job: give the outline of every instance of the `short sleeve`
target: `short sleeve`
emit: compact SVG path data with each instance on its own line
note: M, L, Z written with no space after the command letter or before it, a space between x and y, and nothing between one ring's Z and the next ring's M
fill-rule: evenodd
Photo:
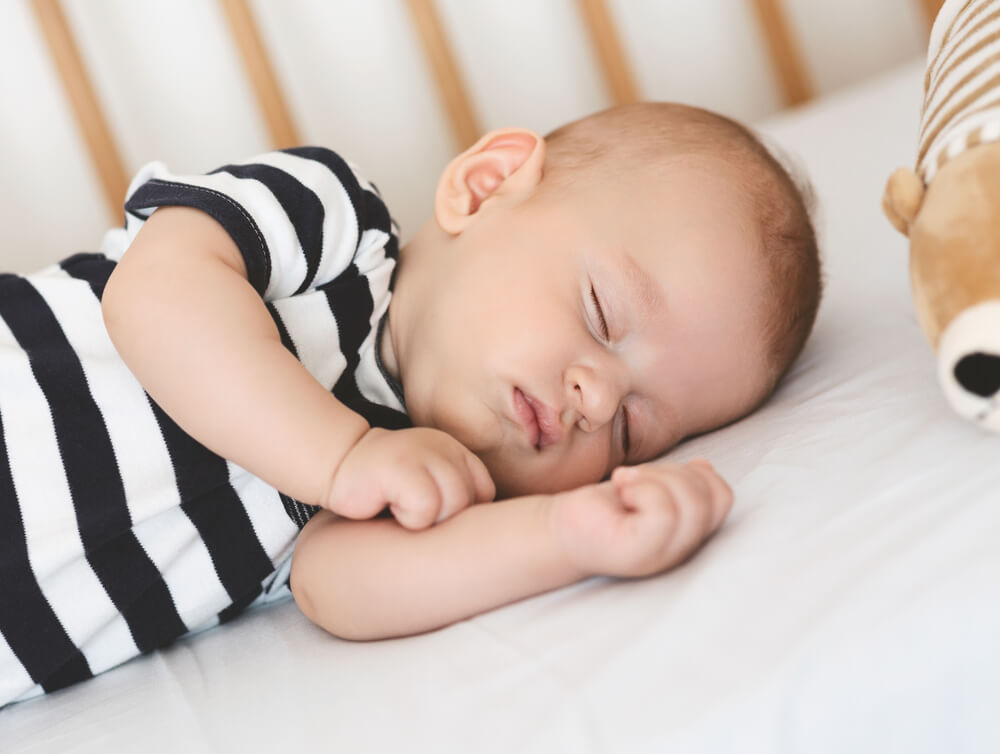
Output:
M249 282L267 300L289 297L332 281L354 264L362 274L368 258L397 255L398 235L388 211L374 187L360 176L351 164L329 149L318 147L301 147L264 154L240 163L226 165L207 174L186 176L172 174L162 163L151 163L142 168L131 184L125 206L128 221L125 229L143 223L158 206L188 206L207 212L223 226L236 243L246 263Z

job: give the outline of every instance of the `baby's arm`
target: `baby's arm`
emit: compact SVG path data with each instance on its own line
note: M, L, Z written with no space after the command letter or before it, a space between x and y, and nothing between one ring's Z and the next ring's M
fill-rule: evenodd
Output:
M298 605L311 620L340 638L373 639L407 635L437 628L481 612L597 574L631 577L651 575L680 563L720 526L732 504L731 490L706 462L697 461L684 465L656 463L616 471L610 481L555 495L535 495L467 508L449 520L421 532L407 531L391 520L346 521L321 512L305 527L296 544L290 582Z
M472 502L493 498L493 485L481 461L447 434L428 429L389 432L375 429L326 390L281 343L279 333L258 292L248 283L245 263L234 241L218 222L199 210L168 206L151 214L111 277L101 298L106 325L116 349L150 395L179 426L208 448L247 469L291 497L355 518L371 517L389 502L404 526L424 527ZM373 473L373 458L387 464Z

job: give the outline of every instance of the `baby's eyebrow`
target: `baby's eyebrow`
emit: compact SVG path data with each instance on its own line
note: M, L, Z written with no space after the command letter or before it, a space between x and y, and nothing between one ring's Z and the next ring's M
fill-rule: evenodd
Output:
M622 269L630 297L638 303L644 313L648 314L661 308L663 304L663 295L658 284L653 278L635 259L627 250L623 250L622 258L624 263Z

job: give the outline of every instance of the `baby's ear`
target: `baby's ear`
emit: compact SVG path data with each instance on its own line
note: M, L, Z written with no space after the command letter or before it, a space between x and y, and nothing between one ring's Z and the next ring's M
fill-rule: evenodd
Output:
M434 211L436 220L443 230L454 235L465 229L485 202L502 200L516 203L530 195L541 181L545 150L545 140L531 130L510 128L489 132L474 145L453 159L441 174L436 190Z
M919 210L923 200L924 188L922 181L915 172L907 168L898 168L890 177L887 183L882 200L883 212L896 229L908 237L910 228Z

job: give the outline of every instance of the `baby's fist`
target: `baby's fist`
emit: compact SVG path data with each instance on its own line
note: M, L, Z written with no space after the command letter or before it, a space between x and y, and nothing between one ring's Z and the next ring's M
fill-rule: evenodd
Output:
M342 516L358 519L372 518L387 506L400 524L408 529L422 529L451 516L472 503L493 500L496 488L483 462L449 434L431 428L412 428L393 431L371 428L341 461L324 507Z
M609 481L556 495L553 501L553 521L556 535L573 564L589 573L631 577L644 576L659 572L682 562L719 528L731 508L733 497L729 487L707 461L697 460L682 465L657 462L616 469Z

